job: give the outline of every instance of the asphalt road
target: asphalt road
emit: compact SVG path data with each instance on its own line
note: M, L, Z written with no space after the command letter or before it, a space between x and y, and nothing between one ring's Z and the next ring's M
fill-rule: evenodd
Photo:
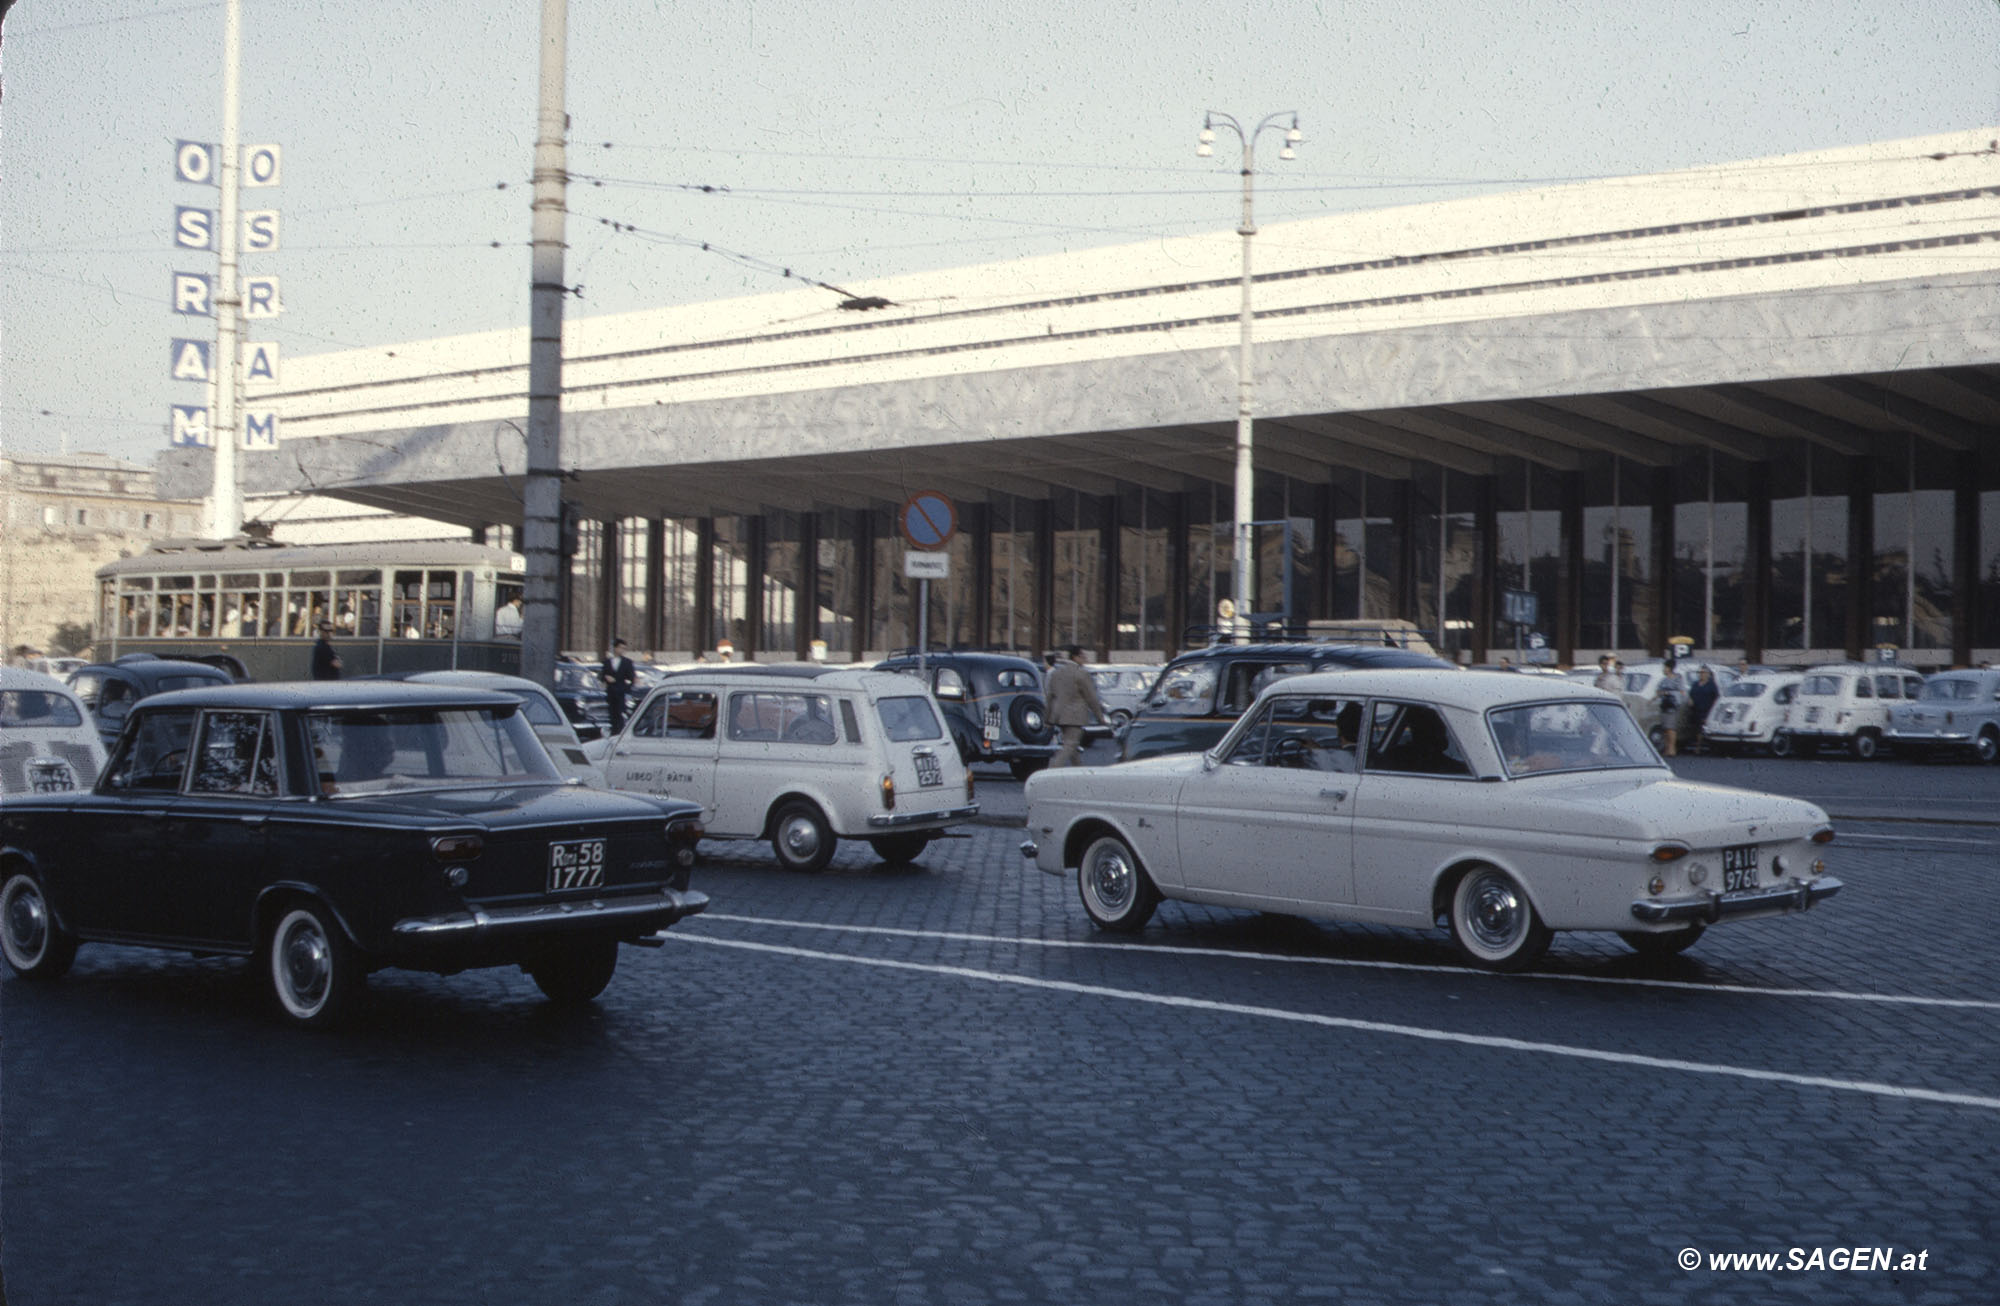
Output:
M1026 868L1006 825L981 825L898 871L851 847L817 878L779 873L761 847L713 844L696 880L716 904L657 950L627 949L613 985L590 1011L557 1016L518 972L377 976L355 1028L329 1037L279 1028L236 964L92 947L58 985L0 984L0 1260L13 1304L445 1303L1564 1302L1994 1302L2000 1282L2000 936L1991 902L2000 861L1994 825L1843 819L1833 861L1848 890L1807 916L1718 927L1684 958L1644 963L1613 940L1564 935L1534 975L1501 978L1460 968L1443 935L1169 905L1132 941L1092 932L1068 882ZM1793 780L1909 812L1948 791L1970 810L2000 791L2000 770L1791 762ZM1712 1270L1709 1254L1771 1253L1804 1266L1856 1248L1891 1248L1892 1269ZM1742 776L1755 763L1689 758L1683 772ZM996 813L1017 785L981 775L981 795Z

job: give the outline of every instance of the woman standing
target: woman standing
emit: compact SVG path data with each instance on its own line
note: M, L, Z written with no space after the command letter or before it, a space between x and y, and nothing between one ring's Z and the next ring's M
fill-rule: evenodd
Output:
M1656 692L1656 699L1661 715L1662 753L1667 757L1677 756L1677 738L1681 708L1686 698L1686 686L1676 669L1676 660L1669 656L1663 663L1663 673Z

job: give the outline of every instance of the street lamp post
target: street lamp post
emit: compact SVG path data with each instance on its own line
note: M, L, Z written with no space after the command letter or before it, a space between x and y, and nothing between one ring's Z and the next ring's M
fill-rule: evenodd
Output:
M1233 601L1237 621L1247 620L1251 610L1251 523L1254 518L1253 413L1254 397L1252 329L1252 238L1256 234L1252 201L1255 142L1262 132L1289 116L1290 122L1279 157L1285 161L1295 158L1294 146L1302 140L1296 111L1283 111L1267 116L1249 131L1230 114L1207 110L1197 149L1198 157L1212 157L1217 123L1235 132L1242 144L1242 220L1237 232L1242 238L1239 375L1235 473Z

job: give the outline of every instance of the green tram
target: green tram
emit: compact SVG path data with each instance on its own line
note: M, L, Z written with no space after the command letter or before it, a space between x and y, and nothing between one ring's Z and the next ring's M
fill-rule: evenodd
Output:
M250 678L261 681L309 679L312 649L321 619L329 621L346 677L443 668L519 673L519 628L502 609L523 591L524 559L505 550L464 542L405 542L299 546L242 538L227 541L165 541L99 569L98 656L106 661L135 652L213 660L235 659Z

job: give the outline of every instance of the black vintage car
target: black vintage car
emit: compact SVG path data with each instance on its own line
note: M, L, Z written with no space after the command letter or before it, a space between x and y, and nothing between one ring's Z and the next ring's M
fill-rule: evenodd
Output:
M555 1003L587 1003L609 983L621 943L638 943L707 906L706 895L688 890L700 809L689 803L588 789L559 777L512 694L382 682L332 682L234 686L160 694L141 701L91 792L10 797L0 813L0 951L17 976L48 980L66 972L80 942L99 941L251 957L285 1017L308 1027L337 1023L371 970L396 967L448 974L473 967L520 965Z
M1385 668L1449 668L1454 664L1418 650L1367 644L1251 640L1243 643L1222 643L1180 654L1162 670L1129 723L1121 729L1121 762L1166 754L1203 751L1217 743L1263 688L1273 680L1309 672Z
M1004 763L1020 780L1045 766L1058 749L1054 727L1049 720L1042 674L1033 661L1015 654L953 650L927 652L921 662L929 685L940 706L963 761L969 764L985 762ZM874 669L918 677L920 661L915 649L899 649Z
M233 682L229 670L208 663L130 653L111 663L88 664L73 671L66 680L94 721L107 748L114 745L135 702L154 694L211 685L226 685Z

